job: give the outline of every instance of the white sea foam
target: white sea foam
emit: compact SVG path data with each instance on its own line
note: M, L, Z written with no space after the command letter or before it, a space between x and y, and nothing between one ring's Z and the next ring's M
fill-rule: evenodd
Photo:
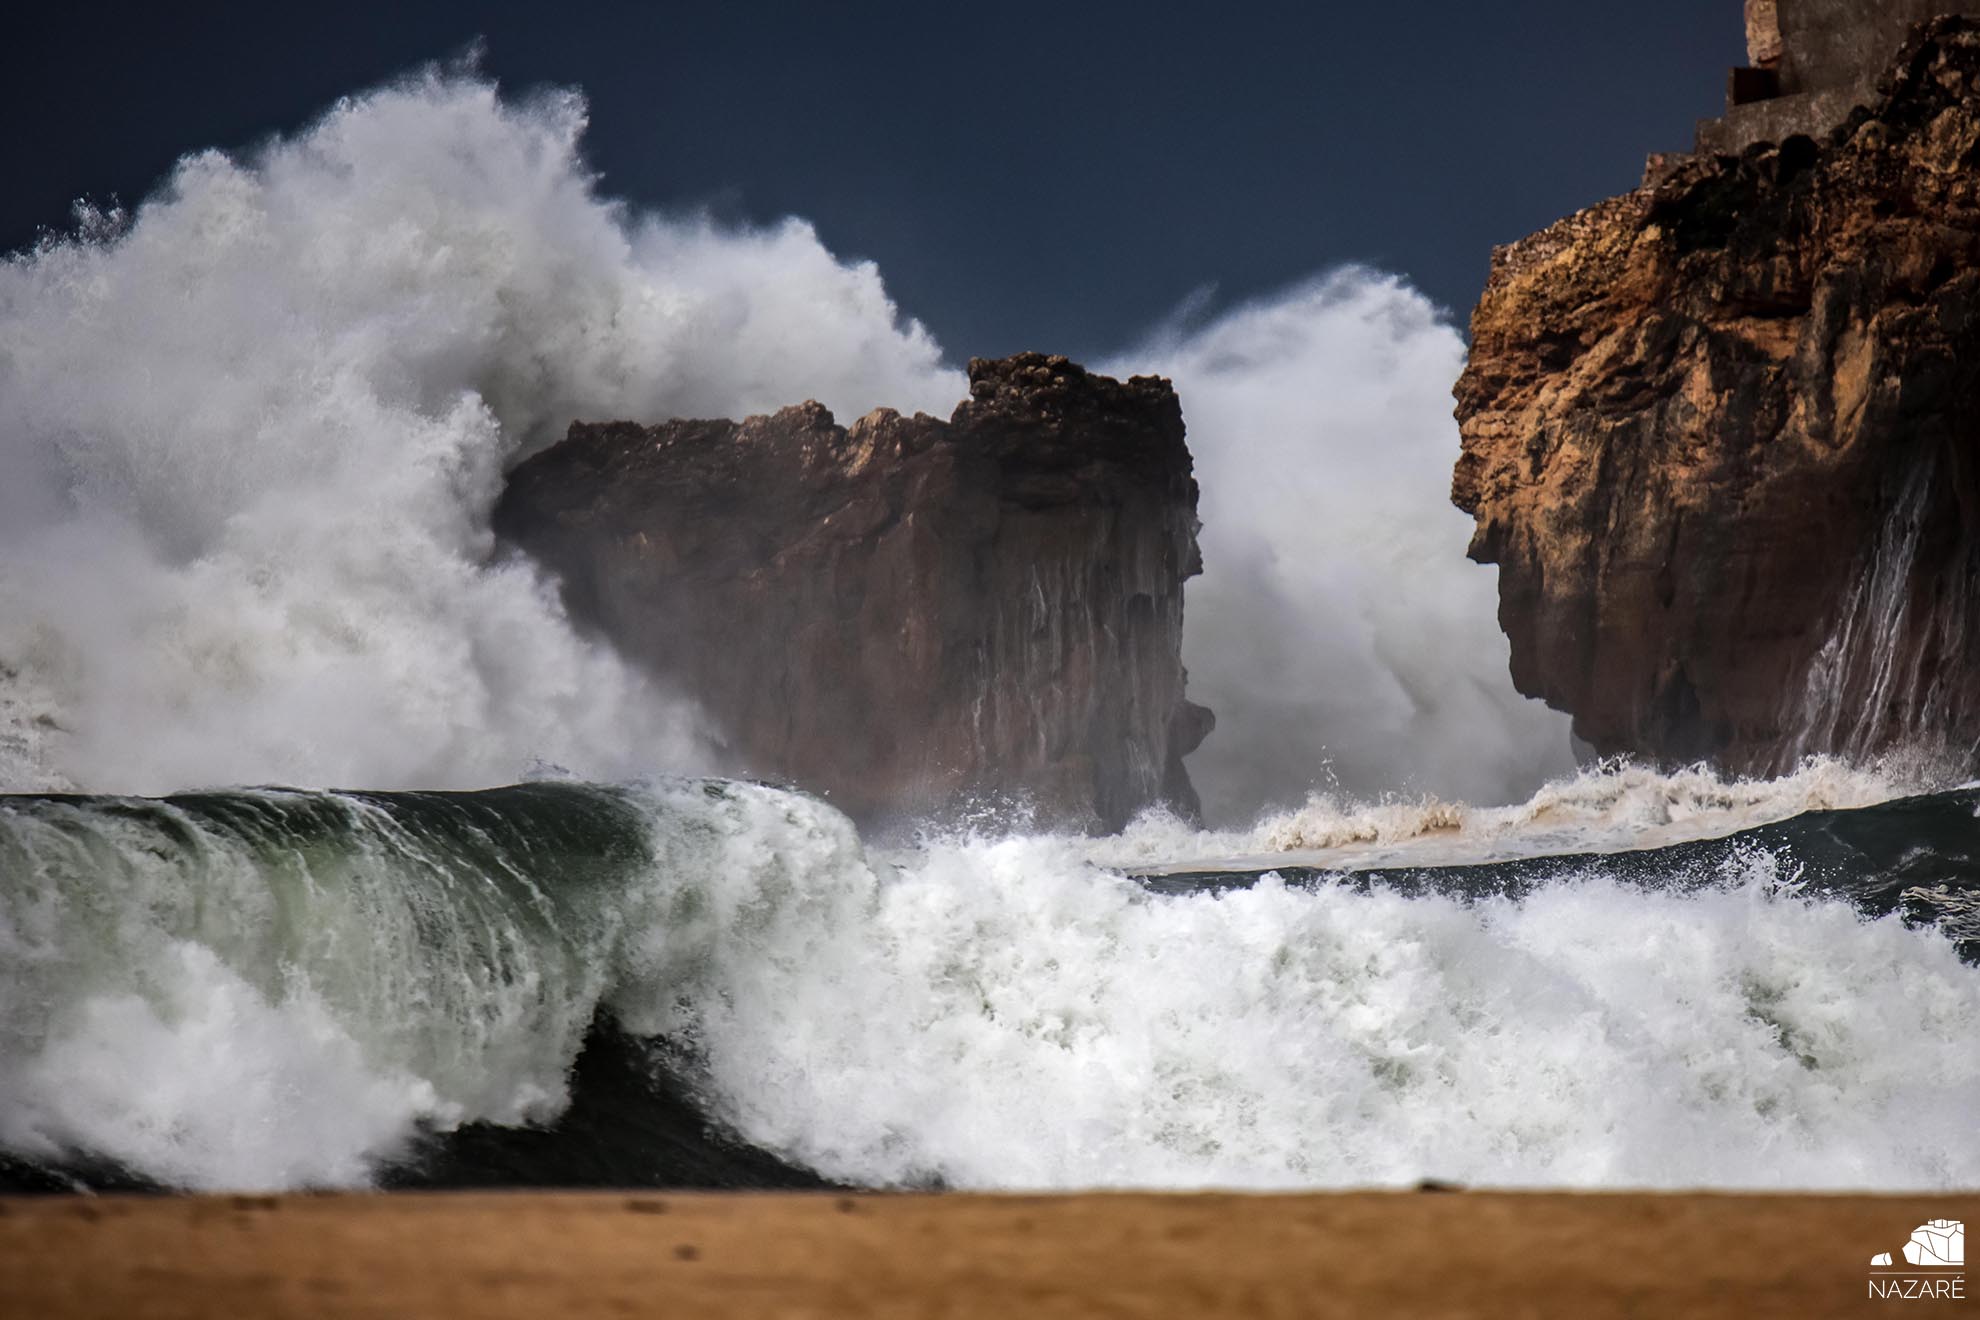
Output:
M1302 1187L1406 1182L1428 1176L1491 1184L1920 1187L1971 1184L1980 1174L1969 1118L1980 1066L1969 1045L1980 1018L1980 978L1939 935L1796 896L1762 853L1699 894L1645 891L1589 874L1516 904L1288 888L1273 882L1219 897L1159 898L1093 871L1076 841L1033 839L937 843L884 881L832 869L807 874L811 912L724 931L689 1002L722 1112L753 1138L843 1178L984 1187L1179 1186Z
M56 1159L78 1151L110 1160L170 1185L198 1189L256 1189L365 1185L378 1159L399 1151L421 1121L447 1127L462 1114L421 1077L397 1071L367 1052L304 984L274 996L252 987L203 944L162 940L146 964L147 993L107 986L64 1005L61 1023L37 1050L8 1059L10 1074L0 1082L0 1144L29 1158Z
M1442 400L1458 342L1419 297L1365 272L1312 284L1112 363L1177 375L1204 478L1208 574L1190 600L1189 658L1224 723L1196 773L1229 813L1292 795L1259 827L1203 837L1151 818L1118 840L954 838L874 857L830 808L769 789L656 790L652 858L562 913L497 892L500 864L454 866L352 802L357 855L300 847L256 855L112 814L88 828L42 828L0 868L0 1145L38 1155L84 1148L191 1187L361 1182L421 1126L551 1115L595 1007L698 1046L706 1103L750 1138L842 1178L987 1186L1333 1185L1434 1176L1497 1182L1926 1187L1980 1181L1970 1134L1980 982L1942 936L1795 896L1761 855L1704 894L1644 892L1591 873L1514 905L1266 885L1222 897L1156 898L1104 868L1225 855L1457 858L1634 846L1902 792L1902 779L1820 763L1775 786L1620 770L1566 779L1513 809L1454 806L1516 797L1559 764L1559 724L1511 695L1490 617L1491 574L1459 564L1463 520L1440 506L1452 439ZM433 75L344 103L310 130L245 157L191 156L156 199L0 267L0 787L170 788L230 781L470 785L512 778L540 758L601 778L696 761L695 717L573 632L535 571L493 559L485 521L505 463L553 438L571 416L741 415L813 395L848 417L874 403L945 411L963 388L927 336L896 313L872 267L838 262L800 222L751 233L633 212L598 196L576 150L583 109L569 96L509 105L472 77ZM1297 803L1331 760L1342 783L1444 797Z
M1148 872L1212 869L1254 870L1293 865L1332 869L1462 865L1534 856L1619 852L1722 836L1812 811L1849 809L1952 787L1957 777L1949 766L1898 751L1873 762L1856 764L1825 756L1810 757L1792 772L1774 780L1728 777L1702 764L1670 772L1616 760L1550 780L1523 802L1502 806L1480 806L1428 796L1357 800L1338 793L1317 793L1296 809L1266 813L1248 830L1198 830L1165 811L1145 813L1118 836L1090 841L1085 850L1096 863Z
M1110 370L1160 371L1176 381L1202 485L1204 577L1189 586L1184 650L1192 698L1215 710L1219 728L1189 763L1214 823L1237 824L1265 805L1291 808L1316 789L1363 797L1397 791L1481 803L1516 801L1573 767L1567 719L1515 693L1508 678L1508 649L1495 618L1496 572L1465 560L1470 521L1449 504L1450 472L1459 450L1449 395L1465 355L1462 337L1430 302L1397 277L1351 267L1234 309L1200 327L1172 329L1109 364Z
M128 218L88 216L79 234L0 265L0 782L150 792L222 782L468 785L514 780L537 758L600 777L696 763L692 712L662 699L612 656L576 637L538 574L522 564L491 563L487 518L506 462L557 437L572 418L744 414L815 396L851 414L879 403L944 409L965 391L926 333L897 314L871 265L839 263L799 221L756 232L629 212L598 194L577 149L584 107L571 95L505 105L485 82L437 73L342 103L308 131L236 160L212 151L185 158L161 192Z
M1746 852L1701 891L1643 889L1588 872L1514 903L1264 884L1220 896L1159 897L1092 865L1081 840L957 838L881 858L864 851L846 819L817 801L748 785L711 795L690 785L653 790L652 859L587 892L502 907L477 875L356 811L358 866L325 847L295 847L288 873L247 864L214 838L182 851L125 823L35 833L40 884L1 890L0 1143L31 1154L90 1149L185 1186L255 1187L357 1182L421 1126L554 1115L582 1028L602 1001L630 1028L692 1045L706 1107L752 1142L852 1182L983 1187L1326 1187L1443 1178L1495 1184L1936 1188L1980 1181L1970 1102L1980 1084L1980 978L1942 934L1800 895L1767 853Z
M566 1073L607 985L619 928L653 892L644 868L620 874L599 902L589 901L585 857L560 858L562 896L542 890L498 852L464 853L356 798L265 793L238 796L247 831L220 828L189 810L148 803L106 807L43 801L10 804L0 816L0 1145L38 1158L78 1149L182 1186L267 1187L361 1183L424 1124L446 1128L468 1117L513 1124L562 1109ZM282 805L300 800L334 824L299 831L281 823Z
M873 265L838 261L800 220L756 232L638 211L600 195L579 151L584 107L570 94L509 103L470 73L432 73L343 102L306 131L238 156L195 153L133 215L85 215L75 234L0 264L0 786L152 792L219 783L486 786L548 761L595 779L704 765L695 713L571 631L551 590L528 565L493 560L487 516L508 463L557 437L572 418L744 415L816 397L847 418L878 404L947 413L966 388L929 336L892 305ZM1269 802L1292 806L1318 783L1508 800L1566 765L1563 721L1513 693L1492 615L1493 575L1463 561L1464 520L1443 499L1455 444L1446 395L1462 346L1426 300L1390 276L1348 270L1145 344L1105 367L1171 372L1182 393L1203 485L1207 574L1189 588L1186 658L1222 725L1193 765L1208 802L1233 819Z

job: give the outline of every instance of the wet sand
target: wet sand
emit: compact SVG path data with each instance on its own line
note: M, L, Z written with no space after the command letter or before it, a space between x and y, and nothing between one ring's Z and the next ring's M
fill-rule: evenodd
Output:
M245 1197L0 1199L0 1313L8 1317L400 1316L549 1319L566 1315L1072 1317L1361 1316L1806 1317L1873 1314L1904 1303L1867 1300L1868 1259L1877 1250L1898 1250L1917 1224L1936 1217L1980 1219L1980 1193L1897 1197L1444 1193L1294 1195L838 1196L827 1194L418 1194ZM1934 1303L1946 1317L1975 1312L1970 1300Z

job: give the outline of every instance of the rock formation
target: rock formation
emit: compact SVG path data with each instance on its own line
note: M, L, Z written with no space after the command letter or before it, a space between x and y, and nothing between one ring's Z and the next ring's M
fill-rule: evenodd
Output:
M1463 441L1452 498L1476 519L1471 557L1500 566L1500 612L1519 689L1573 715L1577 733L1600 753L1640 753L1668 762L1708 757L1735 771L1773 772L1814 750L1861 756L1903 741L1942 743L1969 760L1980 743L1980 283L1980 26L1944 17L1915 30L1884 79L1878 99L1829 133L1684 161L1655 183L1592 208L1495 254L1489 285L1473 317L1471 359L1456 389Z
M860 818L933 813L986 798L1028 799L1051 824L1113 828L1157 800L1193 814L1197 803L1180 759L1209 731L1210 713L1185 701L1180 649L1184 579L1198 572L1196 486L1177 398L1166 380L1141 377L1118 383L1058 357L1027 355L969 363L970 395L949 421L880 409L843 428L816 402L740 421L574 424L565 440L517 467L495 515L496 532L558 573L570 609L670 686L697 699L727 737L738 769L815 789Z

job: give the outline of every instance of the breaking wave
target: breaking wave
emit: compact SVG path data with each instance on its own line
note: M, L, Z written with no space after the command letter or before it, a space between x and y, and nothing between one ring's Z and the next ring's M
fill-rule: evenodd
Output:
M880 852L819 801L747 783L649 777L708 768L701 716L574 631L540 573L495 553L486 520L506 467L580 417L740 416L814 396L846 417L878 404L946 411L965 386L868 265L837 260L800 221L752 232L634 210L601 196L577 149L585 110L570 94L508 102L472 74L432 72L340 104L304 132L241 155L195 154L134 214L84 213L74 232L0 263L0 789L0 830L0 1182L247 1188L488 1181L914 1185L1318 1187L1441 1178L1490 1183L1925 1187L1980 1181L1970 1110L1979 1077L1974 795L1901 773L1817 762L1773 785L1613 768L1568 776L1563 722L1513 695L1490 614L1491 575L1458 562L1463 523L1442 502L1457 335L1400 281L1349 271L1150 342L1115 366L1176 375L1204 480L1208 573L1190 599L1189 661L1223 728L1192 768L1228 820L1275 807L1256 827L1206 834L1151 816L1115 840L952 834Z
M179 1187L291 1187L408 1179L452 1141L503 1129L555 1137L586 1101L580 1051L603 1028L644 1044L627 1066L689 1098L692 1140L767 1155L791 1173L877 1187L1327 1187L1443 1178L1493 1184L1934 1187L1980 1180L1970 1129L1980 1003L1969 872L1980 845L1973 791L1799 818L1704 853L1679 849L1564 862L1536 883L1507 884L1486 868L1149 880L1092 863L1089 840L1043 837L929 839L911 850L869 852L841 814L810 798L746 784L685 780L633 789L542 783L473 794L226 793L155 799L19 797L0 801L0 1144L36 1168L105 1168ZM663 1115L633 1087L590 1158L625 1183L682 1176L638 1161ZM1817 885L1799 854L1846 859ZM553 1143L534 1176L572 1181ZM1939 867L1913 857L1927 829Z
M1958 778L1948 765L1928 757L1895 751L1874 762L1852 763L1826 756L1809 757L1792 772L1777 779L1729 778L1703 764L1668 772L1623 761L1600 763L1548 782L1523 802L1484 807L1427 795L1358 800L1339 793L1315 793L1298 808L1265 813L1246 830L1199 830L1165 812L1146 813L1120 835L1093 842L1090 850L1097 863L1145 869L1292 865L1339 869L1473 865L1529 856L1608 853L1660 847L1719 836L1810 812L1857 808L1946 788Z

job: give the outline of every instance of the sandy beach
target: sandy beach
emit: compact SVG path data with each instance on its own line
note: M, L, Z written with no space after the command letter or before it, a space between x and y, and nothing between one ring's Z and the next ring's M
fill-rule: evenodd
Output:
M1867 1300L1868 1259L1899 1247L1919 1222L1972 1210L1980 1197L1454 1193L1304 1195L844 1196L827 1195L499 1194L25 1198L0 1201L0 1273L9 1317L365 1316L506 1317L667 1313L706 1317L831 1316L1743 1316L1844 1316L1895 1303ZM1971 1301L1939 1302L1963 1314Z

